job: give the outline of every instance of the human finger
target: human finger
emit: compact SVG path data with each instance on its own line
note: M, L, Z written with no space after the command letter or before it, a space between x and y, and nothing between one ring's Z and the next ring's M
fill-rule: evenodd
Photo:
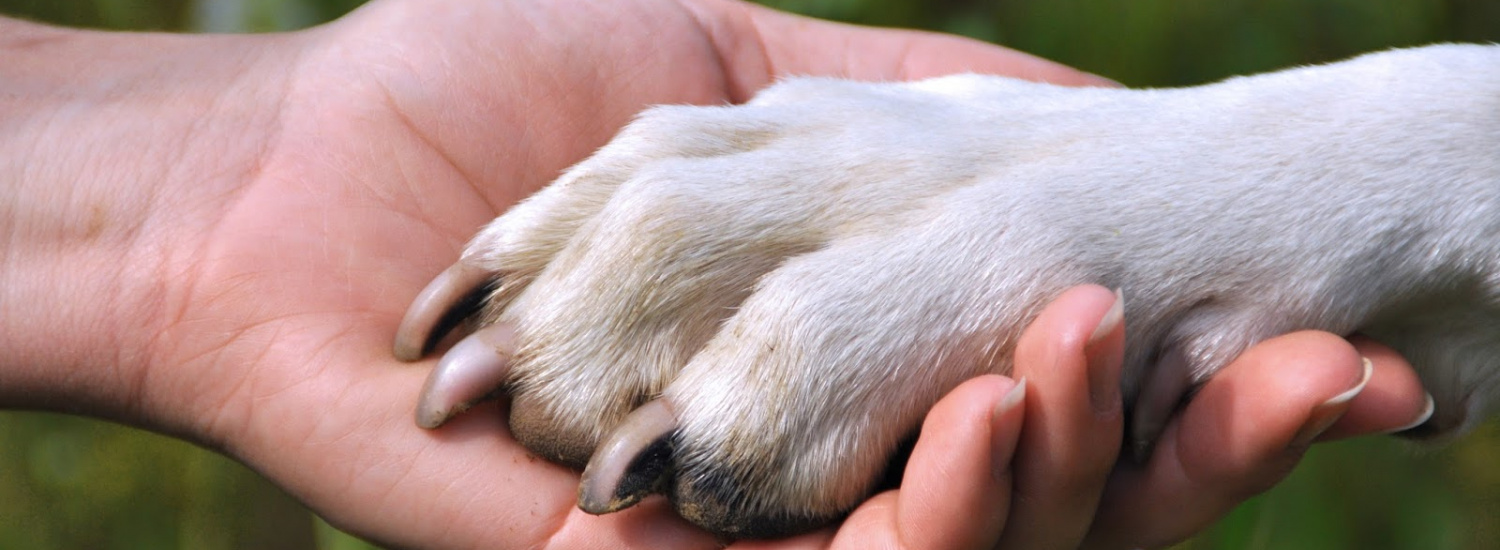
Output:
M734 99L741 101L779 78L791 75L829 76L865 80L909 80L964 72L998 74L1068 86L1120 86L1114 81L1018 51L962 37L923 31L873 28L814 19L735 0L704 0L688 4L714 43L725 66Z
M1374 371L1369 383L1361 394L1355 399L1350 408L1330 429L1319 437L1317 441L1329 441L1362 435L1399 432L1419 425L1431 417L1434 411L1433 397L1425 391L1412 365L1395 350L1367 337L1355 336L1349 339L1360 355L1370 360Z
M1204 384L1195 397L1166 428L1148 462L1141 467L1117 470L1111 480L1085 548L1121 548L1158 547L1181 540L1227 513L1237 504L1282 480L1300 460L1306 448L1350 409L1353 402L1366 389L1375 370L1351 344L1333 334L1308 331L1275 338L1254 346Z
M1026 383L991 375L977 378L962 384L941 401L928 415L896 496L894 515L897 539L907 547L941 549L993 548L1003 531L1011 500L1012 476L1011 463L1024 420Z
M1052 548L1077 546L1090 524L1109 472L1118 458L1123 431L1123 417L1119 387L1120 368L1123 361L1124 332L1121 297L1103 287L1088 285L1068 290L1047 307L1024 332L1017 347L1014 376L1028 380L1026 419L1014 464L1014 500L1026 504L1012 508L1000 548Z
M929 413L905 469L900 487L874 496L854 511L840 526L836 533L826 531L785 541L747 544L735 548L755 549L848 548L906 548L926 550L992 548L1003 529L1011 495L1010 465L1024 418L1025 385L1000 376L986 375L965 382L939 401Z

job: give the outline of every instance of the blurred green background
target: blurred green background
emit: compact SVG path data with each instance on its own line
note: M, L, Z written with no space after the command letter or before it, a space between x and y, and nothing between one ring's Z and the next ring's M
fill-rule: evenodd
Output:
M1137 86L1192 84L1243 73L1334 59L1369 50L1442 41L1500 41L1500 0L772 0L765 3L808 15L877 25L916 27L961 33L1041 55ZM368 546L321 523L295 501L237 463L179 441L107 423L44 413L0 412L0 549L356 549ZM1436 450L1418 449L1390 439L1371 439L1319 446L1288 482L1252 501L1183 548L1270 549L1500 549L1500 425L1492 423L1457 444ZM359 0L0 0L0 13L66 24L110 28L237 32L294 29L332 19L363 3Z

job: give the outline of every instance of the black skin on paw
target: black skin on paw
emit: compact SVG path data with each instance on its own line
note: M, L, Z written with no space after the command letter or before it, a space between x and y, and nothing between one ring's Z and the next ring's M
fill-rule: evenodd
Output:
M754 516L743 514L741 508L747 500L742 489L743 484L723 469L717 468L692 476L692 480L678 478L671 499L678 512L687 520L723 538L736 539L767 539L782 538L808 532L843 520L851 510L828 516L781 514ZM874 492L879 492L899 487L904 471L918 436L914 434L904 439L892 456Z
M475 288L466 294L450 309L441 316L424 343L420 355L425 356L433 352L442 340L448 336L458 326L472 319L474 313L478 311L495 286L497 281L490 281Z
M720 469L693 476L692 482L679 478L670 500L680 515L692 523L725 539L769 539L786 537L807 532L842 519L843 515L820 517L786 514L751 516L743 513L741 509L746 499L740 483Z

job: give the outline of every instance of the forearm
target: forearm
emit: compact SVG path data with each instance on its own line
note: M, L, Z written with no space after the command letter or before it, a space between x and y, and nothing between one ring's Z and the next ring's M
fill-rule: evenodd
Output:
M165 325L172 303L162 283L174 277L185 252L182 228L211 228L211 220L170 219L169 212L212 212L206 208L164 208L179 201L230 201L235 181L247 178L275 126L276 81L245 78L265 59L263 38L86 32L0 20L0 159L0 375L0 406L80 411L125 418L140 416L151 341Z

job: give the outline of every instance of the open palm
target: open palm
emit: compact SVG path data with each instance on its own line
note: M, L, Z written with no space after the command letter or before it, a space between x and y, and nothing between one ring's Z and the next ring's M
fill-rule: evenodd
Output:
M396 323L415 290L456 256L463 242L485 222L599 146L644 106L660 103L720 103L741 100L784 70L894 78L960 67L938 65L916 49L911 57L875 62L838 54L799 65L758 48L749 12L737 4L706 3L691 10L670 0L634 2L378 2L334 24L295 35L273 48L296 48L287 65L262 63L252 68L286 71L285 99L252 177L199 182L167 192L198 212L177 214L178 272L180 294L169 296L164 334L153 354L153 378L166 379L192 404L183 428L238 456L330 516L334 522L394 544L431 546L528 545L551 538L608 537L658 548L675 537L687 546L710 547L714 542L657 504L607 518L582 515L573 507L577 473L531 458L508 437L502 414L472 414L438 433L412 427L413 400L427 369L397 364L388 351ZM1024 56L991 54L972 65L1080 82L1083 76ZM934 53L979 48L963 40L928 38ZM882 37L879 48L908 49L919 34ZM873 37L855 30L828 42ZM949 55L929 55L930 59L955 64Z

